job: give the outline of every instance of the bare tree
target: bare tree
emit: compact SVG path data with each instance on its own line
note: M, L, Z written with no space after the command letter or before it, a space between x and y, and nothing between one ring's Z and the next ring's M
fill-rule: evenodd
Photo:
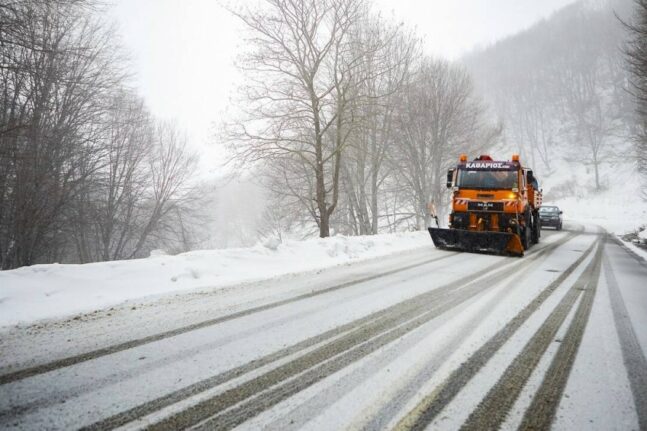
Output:
M5 269L42 262L63 261L84 262L137 257L161 243L184 250L195 240L190 225L195 225L195 200L189 189L190 175L195 159L187 149L185 140L173 126L157 123L149 116L142 101L125 88L127 76L120 47L114 43L114 31L101 20L100 14L104 9L92 0L26 0L0 3L0 177L0 268Z
M546 171L550 172L554 158L553 152L557 141L559 129L552 114L556 109L556 95L548 91L539 84L551 81L550 75L554 72L541 68L530 68L523 73L516 73L511 76L505 76L501 79L505 80L510 92L497 103L497 108L509 119L507 133L511 142L517 147L523 159L528 160L535 169L540 169L539 162L541 162ZM519 68L524 68L527 66L520 63Z
M69 235L75 239L75 245L80 262L88 262L100 260L112 260L125 258L134 236L137 232L137 224L140 217L140 205L145 198L149 186L149 174L146 168L147 157L153 149L152 121L139 98L125 91L117 91L106 115L103 130L104 163L101 169L97 170L87 183L74 208L74 223Z
M575 55L571 53L563 53L562 61L563 69L555 75L559 93L564 107L565 116L563 122L566 126L567 137L576 144L570 147L567 152L572 159L592 167L595 190L600 190L602 186L600 168L602 164L611 160L614 149L610 147L611 138L620 134L624 128L624 120L622 114L622 105L618 103L617 92L609 91L616 80L615 74L621 73L621 65L606 58L607 52L598 40L591 40L588 34L579 33L578 45L588 47Z
M362 63L360 90L363 97L357 99L353 107L358 125L353 130L342 170L343 189L347 204L346 211L351 233L364 235L378 233L380 212L379 198L382 186L393 173L390 165L386 161L391 147L396 144L395 120L401 107L398 103L398 97L410 75L414 58L420 54L418 40L410 33L400 26L385 21L378 16L367 21L362 25L353 42L358 52L365 51L365 46L380 46L380 50L369 50L365 55L365 59Z
M305 172L312 187L310 196L300 196L301 201L312 201L315 205L305 204L305 209L314 209L312 215L322 237L330 236L330 219L339 202L342 157L353 122L352 101L358 97L357 78L365 53L354 50L350 42L354 27L367 12L363 0L267 0L263 8L256 10L245 9L232 12L243 21L252 32L247 42L255 49L243 58L241 69L246 72L249 84L245 90L246 118L229 128L237 161L246 164L257 162L276 163L276 168L297 166L299 172ZM291 174L285 173L286 180L290 180ZM303 189L300 184L293 187Z
M77 197L88 177L102 165L102 149L96 144L104 97L123 79L118 52L110 44L111 30L91 16L91 2L67 0L51 1L27 0L22 2L3 3L0 12L1 81L3 86L0 114L0 191L2 198L0 209L0 267L4 269L60 258L61 254L66 211Z
M408 85L403 95L398 127L401 132L400 145L392 149L391 160L395 165L401 191L408 194L410 214L415 218L418 229L424 229L430 222L427 206L432 201L440 211L446 206L448 197L445 188L445 173L449 166L455 162L457 155L463 152L473 154L490 147L495 143L501 132L500 126L493 126L488 122L483 106L474 95L470 77L464 69L440 60L424 60L414 78Z
M168 122L161 122L156 125L153 137L153 145L147 161L150 185L147 191L148 195L143 203L144 207L140 225L134 243L127 258L140 257L150 239L156 237L158 241L168 241L168 235L175 231L173 225L163 227L168 219L179 221L177 217L196 197L192 193L191 175L194 171L197 157L188 150L186 138L178 129ZM181 226L178 226L183 237L179 238L186 241L186 233Z

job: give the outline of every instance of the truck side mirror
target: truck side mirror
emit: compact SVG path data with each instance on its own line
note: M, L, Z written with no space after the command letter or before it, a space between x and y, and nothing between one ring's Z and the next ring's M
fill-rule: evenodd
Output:
M455 169L449 169L447 173L447 180L446 185L448 189L453 187L453 178Z
M560 215L563 214L563 211L560 210L559 213Z

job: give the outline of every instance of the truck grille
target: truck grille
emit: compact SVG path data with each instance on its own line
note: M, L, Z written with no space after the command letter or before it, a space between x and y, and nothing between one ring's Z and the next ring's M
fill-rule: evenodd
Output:
M487 202L473 201L468 203L468 211L475 211L496 212L503 212L503 202Z

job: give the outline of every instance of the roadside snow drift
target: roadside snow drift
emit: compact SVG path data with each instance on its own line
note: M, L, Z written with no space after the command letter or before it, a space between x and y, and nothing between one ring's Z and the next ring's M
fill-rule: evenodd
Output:
M79 265L69 264L57 264L37 265L9 271L0 272L0 326L5 326L92 311L130 300L173 292L183 292L195 289L217 288L294 273L320 269L345 263L383 256L421 247L433 247L427 231L357 237L337 237L299 241L286 241L270 240L250 248L196 251L174 256L155 254L146 259L106 262Z

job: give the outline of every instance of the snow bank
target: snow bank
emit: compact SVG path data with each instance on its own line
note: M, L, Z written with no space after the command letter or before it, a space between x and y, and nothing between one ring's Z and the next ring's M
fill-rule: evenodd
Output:
M562 209L565 220L572 221L589 226L597 225L602 227L608 232L617 236L622 240L624 245L647 261L647 251L623 239L625 235L636 231L647 223L647 202L642 201L638 198L639 194L634 194L627 190L614 189L595 194L591 193L587 196L563 198L552 202L546 201L545 205L557 205ZM637 234L639 238L647 243L647 229Z
M282 242L273 240L248 248L196 251L174 256L168 256L158 252L146 259L106 262L79 265L59 264L37 265L9 271L0 272L0 326L5 326L92 311L130 300L173 292L184 292L195 289L217 288L294 273L320 269L345 263L373 258L431 245L428 233L424 232L404 233L357 237L336 236L332 238Z
M609 232L620 235L635 231L638 227L647 223L647 203L637 201L633 198L618 196L611 192L603 192L596 196L593 195L581 198L567 198L552 202L545 202L546 205L556 204L563 210L564 219L587 224L600 225Z
M643 229L638 235L638 238L643 242L647 243L647 229Z
M591 226L599 225L610 233L620 236L636 231L647 223L647 203L641 197L644 193L639 176L631 162L606 163L600 166L600 180L603 190L599 191L595 189L591 167L558 159L550 173L542 173L539 178L544 180L540 183L544 190L544 205L558 205L563 211L564 219ZM638 248L629 243L625 243L631 248L638 250Z
M632 239L633 235L628 235L624 238L625 240L624 245L634 252L636 254L646 261L647 261L647 224L640 227L641 230L637 233L636 237ZM629 241L626 240L629 239Z

